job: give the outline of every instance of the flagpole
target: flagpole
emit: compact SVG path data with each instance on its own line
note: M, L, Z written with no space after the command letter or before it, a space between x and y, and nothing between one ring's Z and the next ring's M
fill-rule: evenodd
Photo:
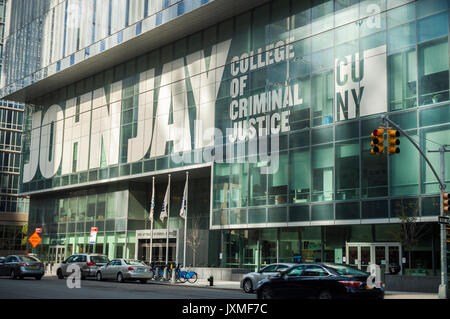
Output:
M168 176L168 191L167 210L167 225L166 244L166 265L168 264L169 250L169 231L170 213L170 179L171 175L169 173Z
M153 234L153 230L154 216L152 216L151 221L151 230L150 245L149 262L151 266L152 260L152 252ZM151 207L154 205L153 200L154 200L155 184L155 178L153 175L152 192L152 197L150 209L150 214L155 213L151 211L155 208Z
M186 182L187 186L186 197L186 211L185 215L184 232L184 244L183 261L183 267L186 267L186 253L187 235L187 220L188 202L188 180L189 172L186 172Z

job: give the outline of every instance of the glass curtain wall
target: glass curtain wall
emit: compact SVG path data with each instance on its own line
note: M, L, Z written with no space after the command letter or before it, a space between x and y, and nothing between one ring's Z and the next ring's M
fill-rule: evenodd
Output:
M254 10L251 16L246 14L234 19L233 43L231 50L234 56L236 46L252 49L251 38L259 44L263 43L261 30L265 24L266 42L284 39L284 34L275 32L273 28L288 32L294 39L292 47L295 56L288 62L288 72L282 72L284 65L261 73L259 77L270 79L266 85L266 90L285 78L289 83L299 83L303 104L292 109L289 119L290 132L286 133L287 148L279 153L280 170L266 178L257 171L261 164L249 164L249 174L244 170L240 177L242 193L248 192L248 222L261 223L272 216L283 219L284 211L272 210L273 206L293 205L288 207L288 221L297 222L314 220L388 218L393 215L390 202L400 198L419 196L419 216L436 216L440 212L431 203L438 192L437 185L429 169L417 152L405 137L401 137L401 153L392 157L371 155L369 135L381 124L377 116L357 116L355 121L341 121L336 116L335 60L350 57L361 64L368 50L386 46L387 92L387 114L420 144L423 150L438 148L448 130L449 106L445 103L449 100L448 23L449 8L447 1L375 1L352 1L348 2L320 1L293 2L275 1L280 7L280 12L267 16L267 6ZM435 167L439 166L437 154L429 154L433 159ZM240 201L244 206L238 206L241 215L246 201ZM226 164L216 164L224 171ZM218 222L212 226L228 227ZM289 10L289 20L283 17ZM255 16L261 15L261 20L255 21ZM372 11L374 5L380 10ZM408 161L408 170L403 164ZM363 83L357 86L363 90Z

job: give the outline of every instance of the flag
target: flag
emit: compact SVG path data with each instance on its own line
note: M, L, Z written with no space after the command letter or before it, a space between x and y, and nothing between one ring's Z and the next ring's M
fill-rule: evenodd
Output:
M154 220L154 216L155 200L155 190L154 177L153 179L152 193L151 204L150 213L149 218L152 223Z
M181 206L180 213L180 217L184 219L186 219L187 211L187 197L188 183L188 179L186 178L185 188L184 189Z
M161 221L164 222L164 218L166 218L168 217L168 213L167 211L169 202L169 198L170 182L170 177L169 180L166 192L164 199L164 204L163 202L162 210L160 216Z

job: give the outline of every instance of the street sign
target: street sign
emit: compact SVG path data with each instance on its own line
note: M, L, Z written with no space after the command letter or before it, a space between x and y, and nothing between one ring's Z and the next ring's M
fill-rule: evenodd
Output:
M37 233L36 232L28 239L30 243L31 243L34 248L41 242L41 239Z
M89 244L94 244L96 243L97 229L98 231L97 227L91 227L91 231L90 235Z
M444 216L439 216L438 219L439 224L449 225L450 223L450 217Z
M37 228L36 227L35 232L39 234L42 233L42 228Z

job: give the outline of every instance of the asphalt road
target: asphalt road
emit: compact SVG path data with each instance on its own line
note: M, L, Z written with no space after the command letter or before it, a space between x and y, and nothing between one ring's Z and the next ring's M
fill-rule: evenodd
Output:
M120 283L112 281L105 281L99 282L93 279L81 280L81 288L67 288L66 279L60 280L55 277L44 277L38 281L33 278L17 279L13 280L6 277L0 277L0 299L101 299L206 299L256 299L255 294L246 294L241 291L215 288L190 287L188 283L182 284L172 285L152 283L151 281L146 284L142 284L138 282L130 282Z

